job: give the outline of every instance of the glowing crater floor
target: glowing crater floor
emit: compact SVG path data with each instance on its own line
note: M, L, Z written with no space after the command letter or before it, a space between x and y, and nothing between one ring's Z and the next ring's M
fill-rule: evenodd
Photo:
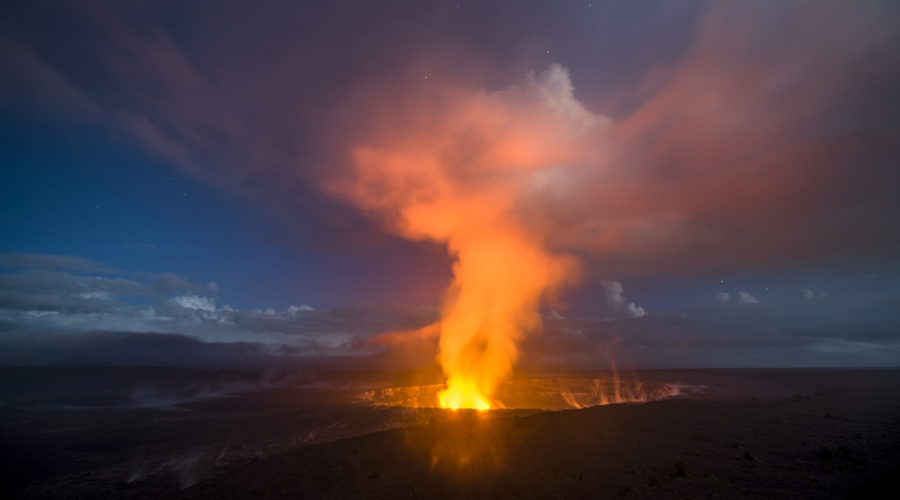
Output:
M673 389L666 385L654 383L605 379L539 378L537 379L520 379L503 382L499 385L492 402L492 409L523 409L560 410L596 406L616 403L641 402L664 399L674 394ZM361 394L362 399L377 405L422 408L438 408L438 394L446 387L441 384L385 388L367 391Z

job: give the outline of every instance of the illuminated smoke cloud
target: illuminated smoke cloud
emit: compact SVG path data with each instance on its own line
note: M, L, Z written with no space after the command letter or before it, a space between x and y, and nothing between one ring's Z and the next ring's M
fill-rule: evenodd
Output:
M518 344L525 334L542 328L538 307L556 289L577 277L577 262L571 257L554 252L545 246L548 217L537 214L539 195L552 187L563 171L584 161L581 152L589 150L578 143L609 123L608 118L590 113L575 99L568 72L557 65L540 74L528 77L522 85L495 92L445 86L422 96L411 96L398 105L381 110L362 140L351 148L349 174L327 184L332 193L355 204L385 224L394 233L413 240L431 240L446 244L453 261L453 281L443 297L437 358L447 376L448 390L440 396L443 406L487 408L499 381L511 371L518 356Z

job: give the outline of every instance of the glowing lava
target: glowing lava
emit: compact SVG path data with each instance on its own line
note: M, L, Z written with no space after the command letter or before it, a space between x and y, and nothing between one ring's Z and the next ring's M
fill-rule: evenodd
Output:
M470 408L480 410L486 410L490 409L490 405L473 383L467 380L458 381L458 377L451 376L448 382L448 388L440 393L438 397L441 407L451 409Z

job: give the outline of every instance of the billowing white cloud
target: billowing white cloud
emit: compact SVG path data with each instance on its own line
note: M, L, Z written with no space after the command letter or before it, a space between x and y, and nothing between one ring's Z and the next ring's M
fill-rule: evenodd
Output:
M210 312L215 312L216 309L215 304L215 299L190 294L181 296L174 297L170 300L184 308L188 309L192 309Z
M749 293L745 291L738 291L736 303L742 305L759 303L759 300Z
M630 318L640 318L646 316L647 312L643 307L637 306L633 303L628 303L625 309L626 316Z
M733 302L739 305L755 304L760 302L758 299L748 292L744 291L738 291L734 296L728 292L720 292L716 294L716 298L723 304L728 304Z
M641 318L647 315L647 311L643 308L632 302L626 304L623 285L619 281L610 280L601 282L604 289L607 303L611 306L618 312L624 312L625 316L629 318Z
M617 308L624 303L624 289L621 283L617 281L602 281L601 283L605 292L607 303Z

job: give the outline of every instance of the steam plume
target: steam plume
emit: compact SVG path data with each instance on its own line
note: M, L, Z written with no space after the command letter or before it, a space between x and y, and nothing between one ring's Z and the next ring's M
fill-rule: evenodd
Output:
M539 75L529 77L524 84L493 93L445 86L381 112L379 127L351 150L350 175L331 184L332 191L372 214L398 235L414 240L432 240L445 243L453 261L453 280L442 303L438 360L447 378L448 389L441 395L442 406L488 408L498 382L510 372L518 356L517 346L524 334L541 328L541 318L536 312L543 297L577 276L577 263L572 257L555 253L546 247L545 229L529 203L552 182L558 171L583 161L578 152L590 149L578 146L588 132L604 127L609 119L586 111L575 98L567 70L555 65Z

